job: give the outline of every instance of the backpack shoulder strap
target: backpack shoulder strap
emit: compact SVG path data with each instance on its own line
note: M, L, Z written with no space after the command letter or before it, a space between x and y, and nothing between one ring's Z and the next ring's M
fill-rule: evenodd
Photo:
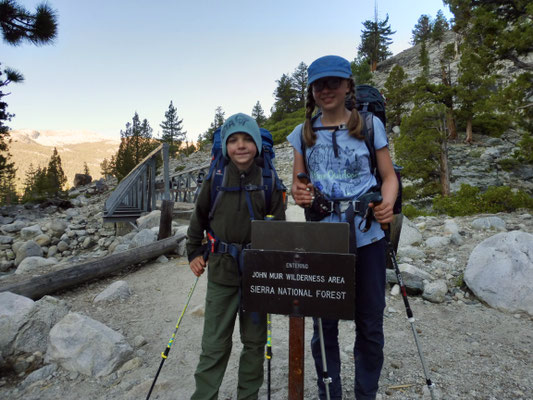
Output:
M369 165L371 173L375 176L378 181L380 181L379 176L377 169L377 162L375 146L374 141L374 134L373 115L371 112L363 111L359 111L360 114L363 120L363 127L364 141L367 148L369 152Z
M211 177L211 189L210 193L211 197L210 208L208 219L210 220L212 219L220 198L221 193L220 188L225 186L227 182L226 169L226 164L223 159L222 162L213 163L214 165L211 172L211 169L209 173Z
M306 149L307 147L304 138L304 132L305 120L304 122L301 126L301 134L300 132L301 140L301 153L303 157L304 161L305 170L308 175L309 175L307 162L306 155ZM316 120L321 116L321 112L319 112L311 118L311 125L313 126Z

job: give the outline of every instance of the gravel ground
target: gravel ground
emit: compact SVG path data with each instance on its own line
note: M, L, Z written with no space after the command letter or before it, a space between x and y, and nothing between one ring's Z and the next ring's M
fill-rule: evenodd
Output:
M102 379L91 378L59 368L51 377L29 384L24 383L23 378L11 376L0 379L0 399L134 399L145 398L161 360L160 354L165 349L194 280L185 258L176 258L167 263L150 263L143 266L132 267L118 275L57 295L71 306L72 310L83 313L119 331L133 344L137 336L145 337L147 343L135 350L138 364L129 371L120 371ZM452 300L439 304L429 303L418 297L411 297L410 301L416 320L415 324L431 378L435 384L437 399L533 399L533 320L527 315L513 315L492 309L470 297L460 301ZM416 399L429 398L421 365L401 297L387 294L385 362L380 382L379 399ZM152 399L188 399L194 388L194 372L200 348L206 279L201 277L152 395ZM288 316L274 315L273 324L272 399L286 399L288 391ZM353 321L341 321L340 328L342 368L345 398L353 398L352 386L354 373L352 350L354 335ZM104 306L93 304L92 299L111 283L119 279L126 280L134 293L128 300ZM236 333L233 352L220 392L220 399L235 399L238 356L241 346ZM315 376L310 349L306 344L305 365L305 399L316 399ZM311 319L306 319L305 342L309 343L312 333ZM259 397L266 400L266 381Z

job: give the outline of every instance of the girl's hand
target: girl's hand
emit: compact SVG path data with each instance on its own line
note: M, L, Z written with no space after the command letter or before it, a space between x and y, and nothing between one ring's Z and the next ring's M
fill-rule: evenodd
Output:
M294 200L296 204L302 207L310 207L312 202L314 198L314 188L311 183L305 184L296 179L292 186L292 195Z
M369 203L369 207L373 208L375 219L381 224L385 224L393 222L393 203L384 199L380 204Z
M198 277L202 275L204 273L206 265L206 261L204 259L202 255L200 255L193 259L190 263L190 268L193 273Z

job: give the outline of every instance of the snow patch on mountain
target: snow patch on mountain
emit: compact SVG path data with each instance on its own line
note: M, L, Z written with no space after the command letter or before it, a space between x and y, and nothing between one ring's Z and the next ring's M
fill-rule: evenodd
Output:
M43 146L54 147L65 145L84 143L92 143L105 141L108 142L120 142L120 138L112 138L97 132L86 130L43 130L21 129L10 131L11 138L14 140L18 140L27 143L34 142Z

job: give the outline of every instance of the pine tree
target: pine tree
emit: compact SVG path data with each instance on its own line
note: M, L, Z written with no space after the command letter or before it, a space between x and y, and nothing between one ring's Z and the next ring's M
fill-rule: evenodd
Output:
M285 115L293 112L298 109L298 94L294 87L294 82L292 77L287 74L283 74L280 79L276 81L277 86L273 94L276 99L272 108L271 117L272 121L281 121Z
M418 108L413 108L411 114L402 119L400 136L395 141L395 153L399 163L404 167L403 174L411 180L420 180L424 184L412 186L414 192L412 197L433 195L439 192L444 196L450 195L450 187L447 145L447 134L445 122L445 109L444 105L428 104Z
M266 117L259 101L258 100L252 110L251 116L255 119L257 123L261 128L267 120L267 118Z
M414 45L427 41L431 37L432 31L432 23L431 19L429 15L421 15L419 18L417 23L412 31L412 38L411 43Z
M371 69L369 59L364 58L359 54L351 63L352 76L357 84L364 84L375 85L372 79L373 75Z
M517 73L508 87L503 87L496 97L500 96L500 101L496 103L502 116L516 116L514 126L525 133L530 132L533 125L533 108L530 100L533 96L533 64L530 55L533 51L533 25L530 20L533 13L533 3L528 1L503 0L499 1L457 0L444 0L454 15L454 22L453 31L463 34L465 44L476 47L463 49L463 54L467 53L464 62L461 60L464 75L460 83L467 83L467 87L463 88L459 93L464 97L468 97L468 85L472 85L478 78L474 69L479 69L483 67L488 70L498 62L502 60L510 60L517 69ZM468 61L473 58L471 54L474 50L479 53L482 58L481 65L468 66ZM477 114L485 114L485 120L500 123L502 119L495 119L482 110ZM472 130L471 126L467 125L467 131ZM503 121L509 127L510 121ZM485 127L492 128L493 124Z
M16 188L16 168L6 168L0 171L0 205L8 205L18 203L18 196Z
M533 3L529 1L504 0L496 1L462 0L443 0L444 4L448 5L454 16L454 31L459 32L466 36L465 40L472 38L480 41L478 45L486 48L491 57L496 60L511 60L517 68L529 71L533 70L533 63L529 57L533 49L533 25L530 20L533 13Z
M112 161L113 175L120 181L131 171L153 150L157 147L158 143L152 139L152 129L146 118L141 122L139 115L136 111L131 122L127 122L125 130L121 130L121 141L119 148Z
M63 191L63 189L67 181L67 179L62 167L61 160L58 152L55 147L47 167L46 172L46 181L47 186L46 193L51 196L59 196Z
M307 70L308 66L302 61L295 70L291 78L292 78L293 88L296 93L295 108L301 108L305 107L308 76Z
M200 135L198 139L199 146L202 148L213 142L214 134L215 131L224 124L225 120L225 113L220 105L215 109L215 114L213 122L211 122L210 126L207 131Z
M389 18L388 13L385 20L379 22L377 15L377 9L373 20L367 20L363 22L364 30L362 30L361 41L358 51L361 56L370 60L371 70L373 73L377 68L377 63L383 61L393 53L389 51L389 47L392 42L391 36L396 32L391 30L391 26L387 24Z
M40 45L48 43L54 40L57 34L57 14L48 4L42 3L37 6L35 13L32 13L19 4L14 0L0 0L0 29L2 32L4 41L11 45L19 45L22 41L26 40L36 45Z
M172 101L171 101L168 109L165 113L165 120L159 125L162 129L162 141L168 143L169 143L169 148L170 154L175 154L180 148L186 136L186 131L183 131L182 122L183 124L183 119L179 119L177 112L177 108L174 106Z
M385 96L387 100L387 119L391 127L400 126L402 118L406 113L408 109L407 105L409 100L409 96L408 93L409 89L406 81L407 75L401 66L395 65L391 71L385 83Z
M39 4L33 13L27 10L14 0L0 0L0 28L4 42L15 47L25 41L38 45L52 43L57 34L57 13L46 3ZM5 93L2 88L12 82L20 82L24 80L22 74L10 68L0 70L0 198L9 199L14 198L13 190L16 170L13 163L9 161L11 156L8 151L9 143L9 128L4 124L12 119L13 115L7 112L7 103L2 99L10 93ZM6 74L6 78L2 78L2 74Z
M14 164L11 160L11 155L9 152L9 145L10 141L9 134L9 128L6 124L6 122L10 121L13 115L7 111L7 103L2 99L10 93L4 93L4 87L13 82L22 82L23 78L21 74L11 69L7 68L2 71L0 68L0 182L0 198L7 199L14 198L14 195L11 189L14 185L16 170Z
M431 40L439 43L442 42L445 32L449 31L449 26L448 22L443 13L442 10L438 10L435 20L433 22L431 32Z
M103 158L105 159L100 163L100 172L102 176L106 179L111 176L113 175L113 167L111 161L108 161L107 158Z
M458 68L459 74L457 92L458 101L461 106L459 110L460 115L466 123L466 137L465 141L470 144L473 140L473 123L476 116L483 115L487 116L490 112L487 107L487 100L491 93L492 88L495 84L495 78L491 73L489 68L490 64L481 48L472 43L464 43L461 47L461 59Z
M451 79L451 62L455 56L455 47L453 43L449 43L443 50L440 55L441 77L441 96L440 94L441 101L446 107L446 118L448 131L450 140L454 140L457 139L457 131L455 119L455 104L454 100L456 92L456 89L453 85Z
M89 166L88 168L87 162L84 162L84 172L82 172L86 175L90 175Z
M426 40L421 41L421 42L419 58L419 64L422 68L422 75L426 80L429 79L429 73L430 61L426 43Z

